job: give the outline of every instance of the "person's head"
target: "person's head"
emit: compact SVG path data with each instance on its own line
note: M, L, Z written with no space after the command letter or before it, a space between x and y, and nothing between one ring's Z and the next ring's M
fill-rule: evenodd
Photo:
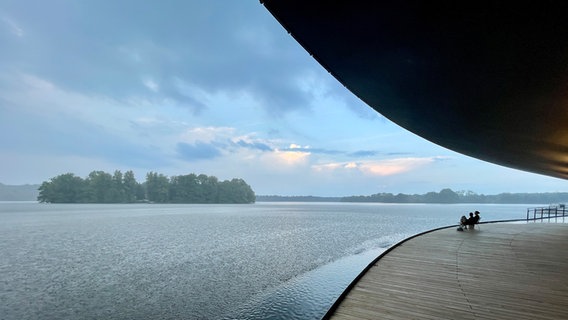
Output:
M480 214L479 211L475 211L475 215L479 215Z
M469 216L472 217L473 215L472 211L471 213L470 211Z

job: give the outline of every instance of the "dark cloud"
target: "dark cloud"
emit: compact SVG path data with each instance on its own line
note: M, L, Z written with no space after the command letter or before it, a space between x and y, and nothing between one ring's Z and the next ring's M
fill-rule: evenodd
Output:
M246 148L258 150L263 151L273 151L273 148L272 148L266 144L258 142L247 142L243 140L238 140L236 143L238 146Z
M29 114L13 113L0 103L0 125L4 132L11 132L0 136L0 148L27 154L33 154L57 156L74 156L104 159L110 162L128 167L160 167L171 163L159 153L158 148L140 143L133 143L124 139L120 136L107 132L101 127L76 119L61 115L53 116L48 115L41 117Z
M213 144L198 141L193 144L179 142L176 147L178 153L183 159L188 161L205 160L212 159L217 157L221 155L221 150Z
M308 72L327 76L326 72L312 59L306 59L307 54L286 32L261 4L255 1L238 2L188 1L144 2L128 0L124 1L96 1L69 3L57 1L43 5L26 1L15 1L6 5L4 13L23 29L25 40L0 51L0 67L9 67L44 78L63 88L90 94L107 95L119 99L135 95L152 97L159 95L174 101L177 105L188 108L197 113L206 108L206 102L179 89L174 82L178 78L209 92L224 90L239 92L246 89L272 115L309 107L311 94L300 87L299 82ZM144 86L142 79L149 76L159 85L159 91L153 91ZM36 10L28 10L31 5Z
M349 154L350 156L355 157L368 157L375 156L379 154L377 151L365 150L361 150L359 151L353 152Z
M196 98L189 94L181 91L177 88L168 83L161 85L161 92L167 96L170 99L174 100L177 104L189 109L195 114L200 114L203 110L207 108L206 104L200 101Z

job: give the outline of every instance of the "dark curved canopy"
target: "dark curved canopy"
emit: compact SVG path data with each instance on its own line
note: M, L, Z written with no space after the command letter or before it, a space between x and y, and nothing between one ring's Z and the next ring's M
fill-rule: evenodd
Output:
M401 126L437 144L467 155L505 166L566 179L568 175L568 4L562 1L373 1L263 0L263 4L293 37L324 67L347 88L374 109Z

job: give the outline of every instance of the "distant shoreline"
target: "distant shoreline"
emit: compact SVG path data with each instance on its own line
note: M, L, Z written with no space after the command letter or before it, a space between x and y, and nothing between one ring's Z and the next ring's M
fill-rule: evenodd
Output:
M455 192L450 189L444 189L439 192L430 192L420 195L381 193L365 196L350 196L336 197L314 196L310 195L306 196L257 195L256 196L256 202L321 202L388 203L436 203L457 204L461 203L496 204L542 204L546 205L553 204L568 203L568 192L530 193L502 193L495 195L488 195L478 194L470 191L464 192L463 191ZM37 201L37 197L39 193L38 189L40 185L5 185L0 182L0 201Z
M25 184L27 185L5 185L0 182L0 201L36 201L39 194L39 184L35 185Z
M382 193L366 196L327 197L315 196L290 196L268 195L256 195L256 202L316 202L369 203L400 203L447 204L473 203L482 204L543 204L547 205L564 203L568 203L568 193L564 192L544 193L502 193L495 195L489 195L477 194L471 191L465 192L455 192L450 189L444 189L439 192L430 192L421 195L415 194L411 195L403 194Z

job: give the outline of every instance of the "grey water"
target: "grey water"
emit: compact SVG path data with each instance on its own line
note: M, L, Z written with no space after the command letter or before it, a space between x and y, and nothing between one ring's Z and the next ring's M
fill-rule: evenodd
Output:
M434 228L456 224L460 216L474 210L480 210L483 221L525 218L527 205L481 205L469 204L449 205L329 203L259 203L248 205L175 205L141 204L102 205L94 204L52 204L0 202L0 319L320 319L350 282L375 258L391 246L412 235Z

